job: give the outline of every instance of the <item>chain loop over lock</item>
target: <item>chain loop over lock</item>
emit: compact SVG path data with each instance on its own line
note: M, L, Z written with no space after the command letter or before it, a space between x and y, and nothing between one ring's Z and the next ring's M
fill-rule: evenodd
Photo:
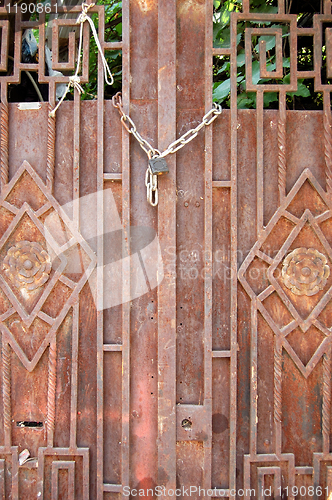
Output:
M182 148L196 137L201 129L212 124L215 119L222 113L222 109L219 104L213 103L213 107L209 112L205 114L200 124L195 128L188 131L179 138L173 142L162 152L155 148L145 139L140 135L133 120L123 111L122 96L121 91L113 97L112 101L115 108L117 108L121 117L121 122L123 126L128 133L133 135L147 155L149 160L160 158L165 158L168 154L173 154ZM164 172L168 172L168 168L165 170L158 170L156 174L151 171L150 164L146 170L145 184L147 188L147 200L152 206L156 206L158 203L158 176Z
M150 165L149 165L146 171L145 182L145 184L147 188L147 201L151 204L149 205L156 206L158 203L158 178L156 174L154 175L151 170ZM149 154L147 158L151 159Z

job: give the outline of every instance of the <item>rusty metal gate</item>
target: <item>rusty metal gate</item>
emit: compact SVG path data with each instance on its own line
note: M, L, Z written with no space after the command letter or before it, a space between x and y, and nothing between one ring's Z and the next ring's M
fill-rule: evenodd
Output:
M332 239L332 144L330 86L321 77L322 47L326 47L328 76L332 75L331 1L324 0L324 14L315 15L312 28L298 28L296 14L286 14L283 0L278 0L278 14L250 13L249 0L243 0L242 12L231 14L230 48L212 48L213 0L123 0L123 41L104 42L104 7L98 4L88 11L98 15L98 33L102 51L123 50L123 105L141 135L161 151L187 130L196 127L212 106L212 56L229 56L231 67L231 106L182 150L166 158L170 172L159 179L159 205L153 208L146 201L145 173L148 159L136 140L126 132L111 101L105 100L102 61L98 59L98 98L83 102L76 87L73 101L64 101L53 118L48 115L55 104L56 82L68 83L68 78L45 75L45 11L40 12L38 21L24 20L19 7L15 19L15 45L13 73L7 74L7 57L13 33L7 7L1 6L1 91L0 322L1 333L0 464L0 498L16 500L107 500L139 496L173 498L177 497L328 498L332 489L331 417ZM18 82L22 71L38 72L39 82L49 84L49 103L7 103L8 86ZM246 21L246 89L257 94L257 110L237 110L237 25ZM324 111L286 111L286 92L296 92L298 78L314 79L315 91L323 96ZM264 39L261 43L260 77L273 78L274 83L254 82L252 76L252 36L275 35L277 68L268 71ZM57 39L60 26L73 27L81 7L73 7L74 19L55 19L53 26L53 70L75 71L75 42L71 37L68 61L59 63ZM21 63L21 36L27 28L39 29L39 63ZM153 235L120 258L113 256L116 246L104 229L110 213L112 231L119 235L118 244L127 246L131 235L150 230ZM312 71L302 72L297 65L297 40L304 35L313 39L314 57ZM286 25L290 37L290 83L282 82L282 29ZM88 82L89 25L85 23L81 83ZM262 110L265 92L279 92L279 110ZM80 209L87 198L91 227L86 227ZM112 193L109 207L100 195L104 191ZM146 242L153 250L144 254ZM122 263L115 273L114 261Z

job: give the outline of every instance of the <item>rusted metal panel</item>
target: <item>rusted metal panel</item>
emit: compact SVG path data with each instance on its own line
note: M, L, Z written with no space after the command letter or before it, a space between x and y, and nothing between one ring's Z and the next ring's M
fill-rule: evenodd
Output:
M177 438L176 409L176 351L177 319L176 260L175 254L176 244L176 203L177 197L176 188L177 184L176 165L176 158L167 158L169 173L161 179L160 188L166 193L160 200L158 212L158 235L162 253L166 256L164 280L158 290L158 485L165 487L167 491L176 489L176 442ZM176 54L177 6L175 0L158 1L158 146L163 149L168 147L176 134L176 69L177 65ZM163 43L167 38L167 44Z
M131 303L130 314L131 350L130 373L131 392L130 397L130 460L129 467L130 473L129 482L135 490L144 490L147 498L152 498L151 491L158 483L158 461L157 448L158 426L157 422L158 402L157 342L158 306L157 292L156 289L136 299ZM131 46L130 73L133 82L138 84L130 86L129 111L142 136L147 137L149 142L157 145L158 123L158 83L157 78L158 56L158 1L150 0L146 2L129 1L131 23L138 28L131 31L130 42ZM147 157L133 138L130 145L130 163L127 167L130 173L130 226L147 226L157 230L158 213L146 203L146 191L143 178L147 165ZM142 54L149 54L148 58L142 58ZM131 269L131 277L135 270Z

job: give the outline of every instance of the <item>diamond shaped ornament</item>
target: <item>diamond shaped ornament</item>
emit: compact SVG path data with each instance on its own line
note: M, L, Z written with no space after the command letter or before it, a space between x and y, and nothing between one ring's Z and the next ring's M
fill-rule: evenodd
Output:
M325 351L325 346L331 333L319 322L320 315L332 298L332 250L328 240L332 241L332 236L322 231L322 224L331 219L330 200L309 169L305 169L294 186L259 237L240 268L238 274L239 280L275 334L280 337L285 348L304 376L308 376ZM296 352L296 344L291 346L287 341L287 336L297 328L305 334L313 324L324 334L318 340L316 352L305 367ZM290 314L288 324L277 326L274 308L276 294ZM304 205L303 189L311 190L311 203L310 210ZM260 267L257 271L256 262L260 262Z
M11 221L7 226L0 239L0 283L1 291L8 300L5 308L0 315L0 328L3 335L28 371L33 370L71 308L78 300L80 291L89 278L96 264L96 257L94 253L29 163L24 162L9 183L3 188L0 199L0 209L5 210L13 215ZM78 254L70 251L77 248L83 257L84 267L83 271L75 274L75 279L71 279L70 270L73 266L67 257ZM38 341L33 349L28 349L29 344L26 340L38 322L42 322L43 326ZM58 302L55 316L51 315L50 301L56 300L56 290L65 290ZM52 213L56 214L53 234L45 226L45 218Z

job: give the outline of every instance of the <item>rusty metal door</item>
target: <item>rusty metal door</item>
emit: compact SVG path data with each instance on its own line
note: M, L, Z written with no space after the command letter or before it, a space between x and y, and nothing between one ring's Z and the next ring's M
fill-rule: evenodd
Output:
M146 200L145 174L148 157L121 125L117 110L103 97L103 66L98 58L98 95L95 101L82 101L76 87L73 101L61 104L55 119L48 114L55 104L56 82L68 82L68 77L48 77L44 72L45 12L35 21L22 20L20 9L15 17L15 48L13 74L6 74L13 23L8 18L8 8L1 7L1 87L0 326L1 330L0 467L0 498L16 500L107 500L139 496L148 497L329 498L332 487L331 419L332 237L331 215L332 149L330 86L321 79L322 45L326 46L329 77L331 73L331 1L324 0L324 14L315 16L312 28L298 28L296 14L286 14L283 0L278 0L278 14L251 14L248 0L243 0L242 12L231 14L230 48L212 48L213 0L123 0L123 41L105 42L104 6L96 5L89 11L98 17L98 35L103 51L123 50L123 110L132 117L140 134L161 151L186 131L197 126L212 104L212 56L228 56L231 64L230 108L178 153L167 158L170 173L159 178L159 207L151 207ZM274 79L274 84L253 83L251 62L252 36L275 35L277 58L282 60L282 26L288 26L290 53L290 83L282 84L282 66L268 72L264 42L261 46L260 77ZM38 72L39 82L49 84L49 103L8 103L8 86L18 83L22 71ZM237 110L237 26L246 21L246 89L257 94L257 110ZM296 92L298 78L314 79L315 91L323 96L324 111L286 111L286 92ZM80 8L73 7L74 19L56 20L53 26L53 69L74 72L75 46L71 43L67 62L57 61L57 37L60 26L73 27ZM39 63L21 63L21 33L28 28L39 29ZM297 39L304 35L312 37L315 56L312 71L304 72L297 67ZM88 42L89 27L85 25L81 84L89 80ZM265 92L279 93L279 110L263 110ZM106 204L102 193L112 193Z

